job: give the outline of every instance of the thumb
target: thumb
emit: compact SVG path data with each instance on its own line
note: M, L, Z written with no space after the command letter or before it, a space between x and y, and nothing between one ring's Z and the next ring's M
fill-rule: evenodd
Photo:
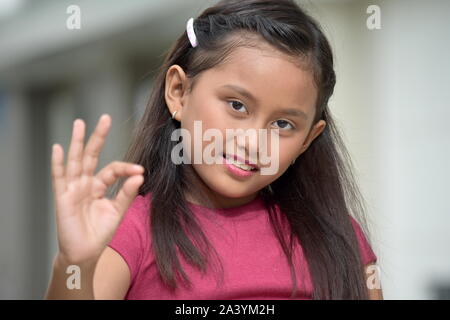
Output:
M137 195L139 189L145 178L141 175L135 175L128 178L123 185L113 202L119 213L121 216L127 210L130 205Z

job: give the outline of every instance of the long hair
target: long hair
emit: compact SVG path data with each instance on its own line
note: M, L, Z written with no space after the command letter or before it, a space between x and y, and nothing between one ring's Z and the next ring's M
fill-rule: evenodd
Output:
M185 189L193 190L204 196L192 184L198 177L189 164L176 165L171 160L171 151L178 141L171 141L171 133L180 127L179 121L172 120L165 99L165 77L169 66L176 64L182 67L194 86L196 78L201 72L216 66L225 60L235 48L242 46L257 46L251 36L256 36L302 63L307 63L313 73L318 92L313 125L322 118L327 124L323 132L312 142L307 150L275 182L260 191L269 215L271 225L282 247L290 267L293 285L292 298L297 294L296 272L292 259L295 239L301 244L310 270L314 289L312 299L368 299L368 294L357 239L350 220L350 215L362 222L365 209L364 201L358 189L353 173L351 160L328 108L328 100L333 94L336 78L333 66L333 52L319 24L292 0L223 0L203 11L194 21L194 28L198 43L198 47L192 48L185 31L169 50L156 76L148 104L144 113L133 133L132 142L123 160L139 164L145 168L145 180L139 190L139 195L152 194L152 204L149 210L152 245L158 270L164 283L171 288L176 288L178 275L190 285L189 278L181 267L179 253L192 265L205 272L207 268L212 247L186 202ZM286 232L276 212L277 204L290 230ZM124 183L120 180L118 187Z

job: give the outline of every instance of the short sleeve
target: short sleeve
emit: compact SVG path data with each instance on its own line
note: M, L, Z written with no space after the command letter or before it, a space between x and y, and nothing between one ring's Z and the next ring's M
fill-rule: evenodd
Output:
M147 246L148 239L147 234L148 223L145 201L145 197L138 195L133 201L125 213L112 239L108 245L110 247L120 254L127 264L130 270L131 278L131 282L133 282L137 274L142 261L144 250Z
M370 263L373 263L377 261L377 257L374 252L367 240L366 236L362 230L360 225L359 224L354 218L350 216L352 223L354 229L356 234L360 250L361 258L362 262L364 266Z

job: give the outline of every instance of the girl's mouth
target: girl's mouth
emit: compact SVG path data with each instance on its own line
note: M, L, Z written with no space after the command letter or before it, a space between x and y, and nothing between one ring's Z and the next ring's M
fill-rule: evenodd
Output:
M224 162L225 166L228 168L229 172L236 176L241 177L246 177L250 176L259 170L257 166L249 163L248 161L239 161L237 156L231 156L223 154Z

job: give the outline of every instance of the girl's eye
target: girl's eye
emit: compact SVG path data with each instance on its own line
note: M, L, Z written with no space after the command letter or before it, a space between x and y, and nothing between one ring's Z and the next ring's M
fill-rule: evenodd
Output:
M273 123L279 123L279 128L284 129L288 127L288 126L292 127L289 129L294 129L293 125L288 122L289 121L283 120L278 120ZM281 122L281 126L280 124Z
M238 112L243 113L247 112L247 110L244 105L240 102L235 100L230 100L232 101L228 101L233 109L234 110ZM295 129L295 127L289 122L285 120L278 120L273 123L279 123L279 128L284 129Z
M229 101L227 102L232 104L232 105L231 106L234 110L242 113L247 112L247 111L243 104L238 101L232 100L233 101ZM240 111L238 110L242 110L243 107L244 109L244 111ZM234 103L235 103L234 106L233 103Z

